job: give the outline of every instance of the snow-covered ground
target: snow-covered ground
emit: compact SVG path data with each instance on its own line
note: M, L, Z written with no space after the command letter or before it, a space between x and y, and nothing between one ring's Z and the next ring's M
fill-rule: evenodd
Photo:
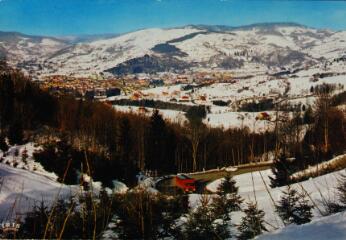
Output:
M274 127L275 111L266 111L270 116L271 121L265 120L257 121L256 118L260 112L241 112L237 109L242 103L249 102L258 102L264 99L273 99L274 103L284 100L294 106L303 105L306 107L314 105L316 98L309 90L324 83L331 84L335 84L338 88L335 93L338 93L345 90L346 76L345 74L327 77L325 77L316 82L309 80L315 71L305 70L300 72L300 76L294 78L276 79L268 79L266 75L261 75L248 79L231 83L216 83L198 88L193 91L189 90L182 90L184 84L180 84L146 89L140 92L142 99L149 99L170 102L173 98L179 100L183 97L187 98L189 102L180 102L178 103L192 106L201 105L208 106L210 111L203 122L210 127L235 128L248 127L250 131L259 132L271 131ZM182 111L159 109L164 118L173 122L180 123L184 123L186 119ZM116 105L113 107L119 111L137 113L141 111L138 107ZM217 100L227 102L229 106L217 106L212 103ZM147 112L142 113L148 116L152 113L153 109L147 108ZM120 96L116 98L128 98L132 96ZM282 98L285 91L287 96ZM200 100L202 96L205 100Z
M83 76L87 76L104 71L128 60L142 57L146 54L153 56L160 56L165 54L155 51L155 46L170 46L183 54L174 57L187 64L187 69L204 71L214 69L232 70L236 74L256 75L270 71L276 72L285 69L290 69L299 66L303 67L327 61L332 61L345 55L346 49L345 35L346 31L335 32L330 30L315 29L297 25L289 25L273 24L269 26L255 26L248 28L242 28L217 31L211 31L195 26L188 26L165 29L153 28L140 30L104 39L96 39L85 42L70 43L66 38L35 37L19 34L11 35L0 40L0 47L4 49L7 54L7 58L14 67L18 62L42 75L61 74ZM236 66L232 63L242 63ZM36 67L32 68L32 62ZM37 66L39 63L43 68Z
M24 213L32 209L33 206L43 200L48 204L56 199L59 193L59 198L65 198L72 195L73 196L80 191L79 186L69 186L59 183L53 179L39 173L22 169L12 167L1 163L0 166L0 175L3 181L0 196L0 217L1 219L6 217L9 211L15 203L14 210L14 214Z
M34 160L33 157L33 153L37 150L41 149L42 148L32 143L28 143L23 145L18 145L10 147L8 151L6 152L5 156L1 151L0 149L0 154L3 158L2 163L14 167L21 169L27 170L43 176L45 176L50 179L56 181L58 177L55 173L53 173L45 171L42 165ZM24 156L26 152L27 157L26 161L23 157Z
M245 203L250 201L254 202L257 201L259 208L265 211L265 221L270 224L269 229L273 230L276 228L281 228L284 226L282 222L275 212L275 207L271 197L276 202L280 199L282 192L287 187L270 188L270 181L269 176L272 175L271 170L267 170L263 171L243 174L234 177L239 188L239 195L245 199ZM300 191L307 191L316 206L313 211L314 215L314 219L320 218L321 214L320 210L323 211L323 200L336 200L336 187L338 183L339 173L346 173L345 170L341 170L301 182L301 183L292 184L292 187ZM190 203L192 207L197 207L200 196L199 194L190 194ZM207 189L210 191L215 192L222 179L218 179L207 185ZM242 216L242 212L236 212L232 215L233 223L239 223Z
M346 212L342 212L333 215L314 220L311 222L300 226L294 225L288 226L285 228L268 233L264 234L255 239L262 240L309 240L346 240Z
M340 155L330 160L313 166L309 166L308 168L295 173L291 176L293 179L296 178L300 179L299 178L307 176L315 175L319 172L328 170L329 169L335 169L335 168L343 166L346 158L346 154L342 154L344 155Z
M185 54L176 57L187 63L197 63L196 68L203 68L205 64L207 69L221 67L224 60L231 62L235 59L244 63L236 69L246 72L267 72L271 65L263 62L274 63L279 61L281 56L287 57L287 62L280 63L287 69L296 64L303 66L311 62L317 63L322 56L328 59L340 57L345 53L345 31L335 32L324 30L319 30L295 25L287 26L274 25L268 28L257 27L216 32L189 26L166 29L151 28L125 34L113 38L77 44L61 51L49 58L49 66L54 73L85 75L103 71L127 60L142 56L146 54L153 55L159 55L153 49L157 44L169 44ZM296 60L288 55L292 53L300 53ZM255 61L259 58L263 61Z
M11 209L13 209L13 214L21 214L31 210L35 204L39 204L42 200L48 205L55 201L58 198L67 198L71 196L76 196L81 193L81 189L79 185L67 185L57 182L57 178L56 174L47 171L38 163L34 161L32 154L35 150L41 148L36 146L32 143L28 143L28 144L11 147L8 151L0 164L0 220L6 217ZM105 188L109 192L126 192L128 188L124 183L115 180L113 181L114 189ZM93 190L98 193L102 186L101 182L93 182ZM25 164L22 158L23 152L25 149L27 151L28 157ZM0 150L0 156L4 155Z
M232 128L241 128L246 127L252 132L263 132L270 131L274 129L274 123L270 121L266 120L256 120L257 115L258 117L259 112L236 112L228 111L230 112L224 111L226 112L214 113L209 113L204 121L204 123L212 127L221 127L225 129ZM274 112L266 112L271 116L272 120L275 114Z
M185 113L181 111L170 110L164 109L160 109L159 112L162 115L163 119L168 120L172 122L182 124L187 120L185 116ZM155 109L146 107L147 108L142 108L134 106L124 106L114 105L113 108L118 111L121 112L133 113L138 114L142 114L146 116L150 117Z
M239 187L239 194L245 200L243 204L250 201L257 202L259 208L265 211L265 221L271 232L260 237L260 239L279 239L280 235L284 239L289 239L293 236L298 237L292 239L311 239L314 235L316 229L321 232L320 239L324 239L328 236L332 239L344 239L346 226L345 213L338 214L322 219L320 210L323 210L323 200L335 200L336 194L335 188L338 182L339 174L345 172L345 170L331 173L291 185L299 191L303 189L308 192L315 206L313 222L309 224L301 226L289 226L286 229L280 219L275 212L275 207L271 197L276 203L279 199L285 187L273 188L269 188L271 170L264 171L242 174L234 177ZM12 147L0 165L0 175L2 183L0 194L0 218L5 218L14 204L14 214L24 213L30 210L34 204L44 200L48 204L53 202L57 197L64 198L77 195L82 191L78 185L66 185L57 182L55 174L49 173L42 169L39 164L34 162L32 158L32 151L38 148L31 143L20 146ZM193 209L197 206L201 195L197 194L190 194L190 205ZM206 186L208 190L215 192L222 179L217 179ZM244 213L235 211L232 215L232 223L236 224L239 223ZM115 181L115 191L120 192L125 192L128 188L122 183ZM25 148L28 152L27 164L21 163L22 153ZM334 233L325 232L324 230L329 228L333 229ZM306 231L306 235L297 233L299 231ZM95 188L99 188L101 184L95 183ZM19 162L15 168L12 163ZM17 157L13 153L20 152ZM29 166L36 166L35 170ZM332 162L341 157L336 157ZM301 238L307 236L310 238Z

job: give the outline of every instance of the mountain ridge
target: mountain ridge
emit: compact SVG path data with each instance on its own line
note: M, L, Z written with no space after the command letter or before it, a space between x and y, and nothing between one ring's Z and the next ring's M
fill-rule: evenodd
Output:
M131 64L136 65L136 71L142 69L144 73L151 73L162 70L166 71L183 72L187 70L210 69L218 68L222 70L249 69L261 69L261 71L268 71L273 68L294 68L317 63L342 56L346 53L346 43L342 41L346 36L346 31L335 31L311 28L298 23L282 22L274 22L270 23L259 23L242 26L208 25L188 25L172 28L151 28L118 35L103 35L87 36L78 40L78 37L63 40L50 37L34 37L14 32L9 33L10 38L16 38L15 42L3 41L5 33L0 31L0 51L6 55L12 65L34 72L39 69L42 74L63 74L86 75L93 73L110 72L120 72L125 75L127 68L129 74L133 73ZM146 54L150 58L143 58Z

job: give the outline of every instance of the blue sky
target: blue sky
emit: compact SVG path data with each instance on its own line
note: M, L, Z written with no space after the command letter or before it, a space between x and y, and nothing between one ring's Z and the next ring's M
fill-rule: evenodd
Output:
M346 29L346 1L290 0L212 0L0 0L0 31L17 31L29 34L42 35L53 35L58 36L67 35L111 33L121 33L149 27L171 27L192 24L218 24L236 26L261 22L295 22L318 28L329 28L337 30Z

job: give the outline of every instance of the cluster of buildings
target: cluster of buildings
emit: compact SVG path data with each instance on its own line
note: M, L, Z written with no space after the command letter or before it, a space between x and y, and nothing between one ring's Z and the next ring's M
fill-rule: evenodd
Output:
M199 83L210 84L216 82L228 82L232 81L232 74L225 72L196 72L196 73L180 75L170 73L154 74L156 75L145 74L129 75L118 77L107 77L101 76L97 77L93 76L87 77L80 77L64 75L54 75L46 76L39 81L41 88L46 89L57 95L63 95L68 94L77 98L94 99L102 99L122 94L132 96L133 99L146 98L152 98L152 96L144 96L139 92L144 89L158 87L166 85L173 85L181 83L185 84L194 83ZM173 93L171 97L173 100L180 101L189 101L191 100L189 96L180 96L180 93Z
M108 79L102 80L84 77L76 77L61 75L54 75L52 76L48 76L43 79L44 80L39 82L41 88L48 90L54 94L59 95L63 95L68 94L73 96L77 98L83 98L90 99L107 97L120 95L122 87L122 82L117 79Z

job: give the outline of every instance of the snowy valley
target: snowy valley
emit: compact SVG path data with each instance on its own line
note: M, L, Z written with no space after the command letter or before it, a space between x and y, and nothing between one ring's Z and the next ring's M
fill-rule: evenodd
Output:
M346 31L313 28L293 23L265 23L236 27L212 25L191 25L169 28L150 28L122 34L58 37L32 36L14 32L0 32L0 237L91 239L250 239L346 239L346 91Z

